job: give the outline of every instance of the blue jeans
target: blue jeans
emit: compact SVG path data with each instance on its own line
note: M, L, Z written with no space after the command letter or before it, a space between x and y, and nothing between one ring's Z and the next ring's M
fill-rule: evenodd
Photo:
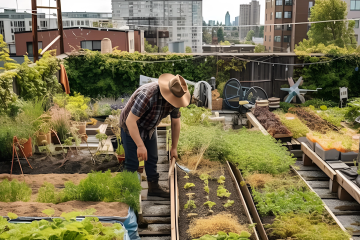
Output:
M145 163L145 169L148 181L158 181L159 177L159 173L157 173L158 152L157 143L157 132L155 131L151 139L147 139L143 142L147 150L148 159ZM130 135L126 133L122 128L121 130L121 137L123 145L125 152L125 170L133 172L137 171L139 166L139 162L137 156L137 147Z

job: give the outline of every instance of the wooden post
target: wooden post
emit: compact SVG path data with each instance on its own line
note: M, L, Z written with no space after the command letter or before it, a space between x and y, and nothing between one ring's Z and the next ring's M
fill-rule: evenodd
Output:
M313 160L312 162L311 158L309 158L304 152L302 158L303 162L303 165L306 166L310 166L314 165Z
M338 191L339 184L338 183L334 178L334 180L330 179L329 184L329 188L330 192L335 193Z
M354 199L343 187L339 185L338 188L338 198L343 201L353 201Z
M63 26L62 19L61 4L61 0L56 0L57 6L57 13L58 25L58 29L60 37L60 53L58 54L63 54L64 52L64 43Z
M36 0L32 0L31 2L32 6L32 26L33 44L33 55L34 59L33 62L36 62L38 59L38 43L37 24L37 11Z

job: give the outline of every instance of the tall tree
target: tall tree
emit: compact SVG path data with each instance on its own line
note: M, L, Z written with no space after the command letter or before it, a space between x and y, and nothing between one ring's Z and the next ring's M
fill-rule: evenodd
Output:
M212 36L210 32L209 33L208 29L204 28L203 31L203 42L205 42L207 44L211 44L212 40Z
M356 47L356 41L354 37L354 31L355 21L350 21L324 22L312 24L310 29L308 33L309 40L311 40L315 46L321 43L326 46L332 44L342 48L350 46L352 47ZM317 21L336 20L347 19L347 3L341 0L317 0L313 8L312 6L311 12L310 21Z
M225 41L224 38L224 33L222 28L220 27L217 32L218 42L224 42Z
M252 41L252 37L256 36L255 35L255 34L254 30L250 30L247 34L246 39L246 41Z

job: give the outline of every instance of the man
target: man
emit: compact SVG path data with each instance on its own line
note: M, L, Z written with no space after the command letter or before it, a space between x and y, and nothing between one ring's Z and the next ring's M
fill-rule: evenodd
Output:
M170 114L171 118L172 140L172 146L170 152L171 157L177 159L177 147L180 131L180 115L179 108L188 106L190 102L190 94L186 82L180 75L162 74L159 78L158 82L149 83L142 86L135 91L122 111L120 116L121 136L125 153L125 168L127 171L136 172L139 166L139 159L145 160L145 170L147 175L148 187L148 196L169 197L169 193L160 188L158 183L159 175L157 172L157 166L158 158L156 129L162 119L166 117Z

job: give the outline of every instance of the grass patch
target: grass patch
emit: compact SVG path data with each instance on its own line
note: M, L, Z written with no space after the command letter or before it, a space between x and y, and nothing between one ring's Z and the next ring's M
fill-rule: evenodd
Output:
M274 179L272 175L270 174L260 174L257 173L247 176L246 181L246 183L250 184L251 187L256 188L261 188L265 187L265 184L270 182Z
M282 124L288 128L293 134L293 138L305 137L308 132L310 132L310 129L298 118L294 115L289 113L285 114L281 111L276 111L274 112L280 119ZM295 118L293 119L290 118Z
M324 216L316 213L312 214L298 214L292 213L281 216L277 216L273 224L269 225L265 225L265 228L270 230L269 236L278 239L287 239L310 240L348 240L351 236L338 227L338 226L330 216Z
M195 219L189 226L188 232L192 238L196 238L201 237L207 234L212 235L216 235L220 231L227 233L231 233L230 232L239 234L244 231L248 231L247 227L238 223L238 219L233 215L228 213L221 213L216 215L205 218Z
M349 111L349 107L343 108L333 107L335 108L328 108L327 110L323 111L316 111L317 116L318 115L325 120L338 127L342 127L341 124L341 122L345 121L345 114Z
M79 185L76 185L72 182L65 182L65 188L61 191L57 192L54 186L49 183L44 183L44 186L39 189L37 201L47 203L57 203L75 200L84 201L94 201L117 202L126 203L135 210L139 210L139 196L141 189L137 174L138 173L124 172L119 173L113 177L109 169L106 173L98 172L89 173L87 177L80 181Z
M31 196L32 192L31 188L24 182L20 182L17 180L8 181L8 179L4 179L0 184L0 202L12 202L21 201L25 202L29 201Z

